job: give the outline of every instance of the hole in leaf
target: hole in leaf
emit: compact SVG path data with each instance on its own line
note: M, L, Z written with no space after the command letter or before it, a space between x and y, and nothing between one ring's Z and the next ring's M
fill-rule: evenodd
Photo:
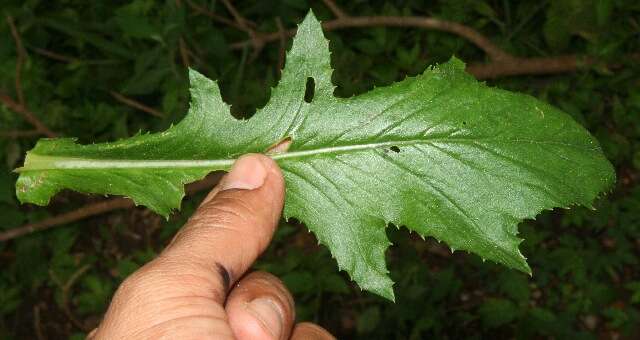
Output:
M396 153L399 153L400 152L400 148L396 146L392 146L391 145L390 150Z
M304 101L308 103L311 103L313 99L315 90L315 83L313 78L312 77L308 77L306 81L306 86L305 90Z

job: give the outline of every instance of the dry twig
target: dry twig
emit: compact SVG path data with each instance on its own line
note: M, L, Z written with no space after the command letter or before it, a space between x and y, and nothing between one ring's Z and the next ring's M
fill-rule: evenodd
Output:
M52 51L41 48L35 47L30 47L31 50L36 53L47 57L51 59L66 63L68 63L77 62L78 60L74 58L63 55Z
M254 28L256 25L250 21L244 18L235 8L229 0L222 0L224 5L234 18L240 29L244 31L248 34L250 38L250 42L254 49L251 59L255 59L262 49L266 43L261 34L257 33ZM279 34L277 31L276 33L279 38Z
M286 36L284 27L280 18L281 17L276 17L276 25L277 25L280 38L280 45L279 50L277 70L278 74L279 74L283 71L286 55Z
M10 229L0 233L0 242L5 241L38 231L45 230L54 226L63 225L77 221L89 217L120 209L134 208L135 204L131 200L124 198L112 198L96 203L91 203L83 206L75 210L55 216L47 218L37 222L32 223L28 223L20 227Z
M114 91L110 91L110 93L115 99L124 104L134 108L152 115L158 117L165 117L164 113L152 108L137 101L127 97L119 93Z
M255 26L255 24L253 24L248 20L243 17L235 8L230 1L231 0L222 0L223 3L227 9L229 11L240 28L245 31L251 35L255 33L252 27L249 26Z
M52 131L38 119L34 113L29 110L26 106L19 103L10 97L4 94L0 93L0 102L6 106L11 110L22 115L22 116L42 134L50 138L56 137L58 135Z
M7 230L0 233L0 242L7 241L31 233L48 229L57 226L67 224L84 219L88 217L102 214L116 210L135 208L134 202L127 198L118 197L104 200L100 202L88 204L72 211L38 221L39 222L29 223L17 228ZM219 181L220 174L213 174L202 180L187 185L186 190L186 194L192 194L209 189Z
M336 19L322 23L323 30L330 31L349 28L386 26L391 27L416 27L447 32L460 36L468 40L481 49L494 61L514 59L514 57L494 44L486 37L474 29L470 27L454 22L427 17L379 16L373 16L369 17L349 17ZM280 33L276 32L273 33L258 35L258 45L262 45L279 39ZM245 41L230 45L232 49L239 49L249 45L256 45L255 41ZM290 37L295 35L296 29L286 31L286 35Z
M323 22L323 30L330 31L349 28L382 26L395 27L415 27L443 31L458 35L469 41L485 52L491 61L484 63L473 63L468 65L467 71L479 79L490 79L507 76L553 74L570 72L596 64L598 60L592 57L576 55L565 55L550 57L521 58L512 55L491 42L488 38L472 28L458 23L427 17L401 17L385 16L363 17L346 17L325 22ZM268 43L280 40L283 33L278 32L257 35L258 42L249 40L232 44L231 49L237 49L252 45L262 47ZM284 32L285 36L292 37L297 30L293 29ZM638 53L629 54L629 58L638 59Z
M21 40L19 33L11 16L7 14L6 19L15 43L17 56L15 75L15 89L17 97L17 102L7 95L0 93L0 102L15 112L20 114L42 134L48 137L54 137L57 135L52 131L38 119L36 115L31 112L26 105L21 82L21 78L22 68L27 55Z
M572 55L564 55L562 56L531 58L517 58L486 63L475 63L468 65L466 71L480 79L491 79L508 76L523 75L555 74L569 72L595 64L597 60L591 57Z
M230 26L237 29L242 30L242 27L232 20L230 20L215 13L210 11L207 9L196 4L191 0L186 0L187 5L193 9L196 13L204 15L212 19L217 22Z
M336 17L340 19L350 17L338 6L337 5L333 0L323 0L325 6L329 8Z
M87 65L98 65L113 64L121 62L115 59L89 60L85 60L60 54L60 53L37 47L29 46L28 49L40 55L44 56L53 60L65 63L81 63Z
M18 101L21 106L25 104L23 92L21 84L21 70L27 56L26 52L22 44L21 38L15 25L13 19L10 15L7 15L6 18L8 24L13 38L15 42L17 57L15 75L15 88Z
M189 68L190 66L189 53L185 40L181 37L179 40L179 49L183 65L185 68Z
M33 321L35 333L38 340L44 340L46 339L42 330L41 321L41 315L40 310L41 304L36 304L33 308Z
M185 68L190 68L189 52L185 41L182 35L179 39L179 50L181 57L182 63ZM180 0L175 0L176 7L180 8L182 5Z
M472 63L466 69L478 79L488 79L506 76L525 75L550 74L569 72L592 65L597 61L593 58L576 55L566 55L554 57L534 58L522 58L514 56L500 48L484 35L472 28L458 23L434 18L414 16L407 17L391 16L350 17L332 0L323 0L325 4L338 19L323 23L323 28L328 31L351 28L384 26L393 27L415 27L452 33L466 39L485 52L490 59L489 63ZM279 28L277 32L269 33L257 33L249 28L253 35L250 40L232 44L231 49L241 49L252 45L258 54L267 42L282 41L283 36L292 37L295 33L295 29L285 31ZM217 21L247 32L247 26L241 24L247 22L228 1L224 2L236 20L235 22L216 15L194 4L191 0L187 0L190 6L199 12L208 15Z
M74 326L83 331L87 332L91 329L83 324L84 323L77 319L72 312L69 303L69 294L73 286L78 279L85 273L90 269L90 265L86 264L74 272L68 280L64 283L61 282L53 270L49 269L49 274L52 280L59 286L62 291L61 301L62 307L64 313Z

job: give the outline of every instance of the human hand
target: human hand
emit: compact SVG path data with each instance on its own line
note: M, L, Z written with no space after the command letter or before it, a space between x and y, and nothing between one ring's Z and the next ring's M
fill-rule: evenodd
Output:
M334 339L329 333L317 325L306 323L294 325L295 317L294 303L291 295L281 281L274 276L264 272L253 272L243 277L245 273L270 242L280 217L284 199L284 179L276 163L268 157L253 154L241 157L219 184L205 199L196 212L159 256L128 277L117 290L101 324L89 335L90 339L325 339Z

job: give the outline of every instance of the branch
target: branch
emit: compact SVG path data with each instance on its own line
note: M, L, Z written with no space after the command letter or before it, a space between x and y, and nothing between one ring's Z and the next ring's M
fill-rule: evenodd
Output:
M512 55L492 43L488 38L472 28L458 23L427 17L376 16L370 17L351 17L347 16L322 23L323 29L329 31L350 28L382 26L395 27L415 27L448 32L463 37L485 52L489 56L490 62L486 63L473 63L467 66L467 71L478 79L491 79L508 76L525 75L556 74L574 71L594 65L600 60L592 57L577 55L565 55L550 57L521 58ZM282 32L279 28L278 32L257 35L258 42L249 40L232 44L231 49L238 49L257 44L261 47L270 42L281 40L283 36L292 37L296 33L295 29ZM640 53L633 53L627 56L634 60L640 59ZM330 7L331 0L325 0L325 4ZM614 67L618 65L609 65Z
M250 27L251 23L251 22L244 18L235 8L229 0L222 0L223 3L227 9L231 14L240 28L250 34L255 34L254 30ZM256 25L251 25L254 26Z
M15 88L18 99L18 101L21 105L25 105L24 97L21 84L21 70L27 55L22 43L20 36L12 18L10 15L6 15L6 19L8 24L10 28L11 34L15 42L17 57L15 75Z
M34 47L30 47L30 49L38 54L42 55L54 60L66 63L78 62L80 60L70 57L51 51L42 48Z
M91 267L87 264L86 264L74 272L68 280L64 283L58 278L53 269L49 269L49 274L52 280L58 285L61 290L62 294L61 299L61 307L64 313L72 324L82 331L87 332L91 330L83 324L80 320L75 317L69 305L69 294L73 286L79 278L87 272Z
M28 46L28 50L29 49L37 54L44 56L53 60L65 63L80 63L88 65L101 65L118 63L118 61L113 59L91 60L85 60L69 56L63 55L59 53L38 47Z
M67 224L73 222L92 216L101 214L115 210L131 208L135 206L132 200L124 198L112 198L99 202L86 205L78 209L59 215L44 219L40 221L23 225L23 226L8 230L0 233L0 242L5 241L38 231L45 230L52 227Z
M409 17L395 16L373 16L371 17L353 17L339 18L331 21L323 22L322 26L325 31L330 31L351 28L380 26L397 27L416 27L447 32L463 37L471 42L486 53L492 61L515 59L515 57L500 48L494 44L486 37L472 28L458 23L427 17L407 16ZM276 41L281 37L279 32L257 35L256 37L262 45L271 42ZM250 40L237 43L231 45L231 49L240 49L250 45L256 45L256 42ZM285 32L287 36L291 37L295 34L296 30L292 29Z
M54 138L58 135L52 131L38 119L34 113L29 110L26 106L17 102L8 96L4 94L0 93L0 102L6 106L11 110L22 115L22 116L42 134L50 138Z
M323 0L324 3L326 7L330 9L333 14L338 18L340 19L350 17L332 0Z
M284 27L280 18L281 17L276 17L276 24L278 28L279 38L280 36L280 42L278 58L278 59L277 71L279 75L283 70L286 56L286 36Z
M216 13L212 12L207 9L196 4L191 0L186 0L187 5L193 9L197 13L202 14L209 17L215 21L235 28L241 30L242 29L237 23L233 21L218 15Z
M118 197L104 200L100 202L88 204L75 210L32 223L28 223L20 227L14 228L0 233L0 242L6 241L35 232L45 230L50 228L75 222L89 217L98 215L117 210L128 209L135 207L134 202L127 198ZM186 186L186 193L190 195L202 191L209 189L215 185L219 180L221 174L213 174L200 181L192 183Z
M179 39L179 49L183 66L188 69L190 67L189 52L187 48L186 44L183 38L181 36Z
M569 72L590 66L598 61L594 58L585 56L569 55L561 55L563 56L531 58L519 58L487 63L476 63L468 65L465 70L479 79L493 79L508 76L522 75L553 74Z
M42 340L46 339L44 335L43 334L41 322L41 316L40 309L42 304L36 304L33 308L33 320L34 328L36 335L37 340Z
M181 35L179 39L179 50L181 57L182 62L184 67L187 69L189 68L191 64L189 58L189 52L184 39L182 35ZM182 7L181 0L175 0L176 7L178 8Z
M31 112L27 107L24 97L21 81L21 77L22 67L27 56L18 31L12 18L9 14L5 16L15 43L17 56L15 74L15 89L17 97L17 102L5 94L0 93L0 102L1 102L10 109L20 114L41 133L48 137L54 137L57 135L52 131L38 119L36 115Z
M114 91L110 91L110 94L118 101L126 105L147 113L157 117L165 117L164 113L161 112L143 104L139 102Z
M266 43L261 34L257 33L254 29L256 25L250 21L244 18L235 8L231 3L230 0L222 0L224 5L234 18L240 29L244 31L248 34L250 38L250 42L254 49L251 59L255 59L262 49ZM279 32L275 32L277 38L278 40L281 34Z

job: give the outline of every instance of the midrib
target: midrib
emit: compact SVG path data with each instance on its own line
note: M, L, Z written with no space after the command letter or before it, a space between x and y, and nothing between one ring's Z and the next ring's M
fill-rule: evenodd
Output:
M226 170L230 168L236 159L189 160L139 160L135 159L127 160L92 159L58 156L53 156L41 155L30 153L23 167L16 169L16 172L22 172L38 170L79 169L90 169L94 170L101 169L199 169ZM273 159L277 161L289 159L301 158L325 154L337 154L361 150L387 148L394 146L412 145L428 143L433 140L419 139L413 140L391 141L375 143L338 146L315 149L311 150L295 151L269 155Z

